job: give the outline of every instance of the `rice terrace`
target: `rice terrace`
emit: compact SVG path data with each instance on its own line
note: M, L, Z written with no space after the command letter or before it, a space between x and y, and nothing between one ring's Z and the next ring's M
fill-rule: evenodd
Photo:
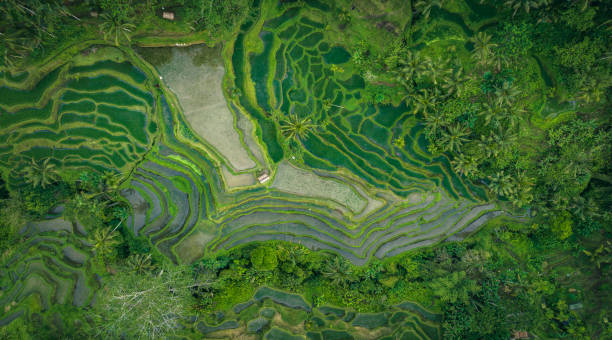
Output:
M0 0L0 339L611 339L612 187L611 42L612 4L606 1L516 0L94 0L90 1Z

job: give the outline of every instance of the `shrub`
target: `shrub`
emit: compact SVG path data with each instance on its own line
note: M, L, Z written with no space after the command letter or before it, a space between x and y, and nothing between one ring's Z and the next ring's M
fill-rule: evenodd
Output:
M532 25L524 22L519 24L505 23L503 29L500 30L496 40L500 42L499 46L500 52L506 56L519 60L523 56L527 54L533 45L531 35Z
M559 239L564 240L571 236L573 232L572 231L572 227L573 223L570 212L564 211L556 215L551 221L551 230Z
M278 262L277 251L271 247L263 246L259 246L251 251L250 256L251 263L254 269L261 271L269 271L273 270L278 266Z

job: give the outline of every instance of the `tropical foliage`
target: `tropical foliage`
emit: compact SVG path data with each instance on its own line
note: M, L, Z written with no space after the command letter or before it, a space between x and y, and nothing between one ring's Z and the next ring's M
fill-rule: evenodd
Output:
M609 279L612 266L612 246L609 239L612 225L612 155L610 2L546 0L413 1L400 26L392 21L395 7L406 2L393 0L276 2L241 0L150 0L32 1L0 0L0 82L11 83L24 76L28 83L36 64L87 40L117 46L128 55L133 45L160 40L164 45L188 41L227 42L224 54L243 53L247 58L268 57L270 42L246 28L275 26L275 21L260 18L271 11L318 6L338 14L338 20L324 20L322 29L331 41L350 50L350 60L337 65L331 60L321 72L332 72L318 86L341 81L363 89L364 94L338 104L334 95L296 109L274 93L268 93L270 109L263 110L252 135L240 135L240 139L258 142L264 137L280 142L290 161L301 164L303 155L322 134L335 135L330 149L353 148L341 126L370 124L378 141L368 144L372 161L382 160L383 149L390 149L386 161L405 165L414 158L426 158L449 175L449 185L483 191L482 205L493 204L505 212L463 242L443 242L379 260L374 244L369 264L357 267L342 255L281 241L238 243L218 252L202 251L187 268L176 254L195 246L189 241L209 238L217 223L216 208L197 201L216 223L194 224L194 231L177 236L177 244L171 244L157 229L147 233L134 231L134 209L123 190L135 178L142 179L141 194L154 194L156 181L167 180L154 170L121 173L103 166L67 169L72 155L53 159L28 145L14 161L16 169L2 169L0 184L0 262L8 268L0 273L0 295L9 302L4 287L18 283L27 308L18 320L1 319L0 338L36 339L71 338L178 338L194 330L184 320L197 320L196 325L224 325L224 312L250 299L262 285L302 295L313 306L340 306L367 313L384 312L384 307L410 300L442 314L439 326L446 339L510 339L517 330L528 330L533 337L561 339L611 339ZM145 163L163 153L165 163L191 169L205 180L196 194L178 177L167 178L175 187L165 202L146 199L139 207L148 218L159 208L159 220L176 218L180 197L208 197L213 204L239 204L240 199L208 190L214 176L192 164L186 155L169 152L166 145L179 139L170 128L149 142L147 153L138 162ZM259 100L258 83L238 88L238 80L268 68L252 69L231 59L226 80L233 105ZM157 76L133 87L122 83L110 88L122 93L149 91L157 114L175 103L165 101ZM49 97L66 95L51 91L42 93L31 113L18 105L0 107L1 121L44 111ZM66 294L64 306L55 303L65 291L51 288L51 299L43 295L48 285L75 280L70 289L82 289L93 298L78 308L76 294ZM286 214L275 202L283 194L275 188L249 184L248 195L265 197L269 214ZM324 176L342 176L356 163L367 167L369 159L338 159L322 162ZM335 210L343 225L329 225L335 234L351 228L351 212ZM61 219L57 232L32 230L40 220ZM414 207L422 216L414 222L414 233L421 237L430 223L426 214ZM62 259L74 265L64 278L39 269L63 266ZM255 171L280 168L262 152ZM69 63L63 65L57 82L74 84L68 74L77 66ZM385 196L391 194L359 184L359 195ZM395 117L383 117L388 105L406 109ZM433 202L459 211L460 203L436 198ZM21 272L33 272L42 284L18 279ZM374 110L358 122L355 113L367 104ZM310 34L288 30L283 33L306 41ZM56 118L69 116L63 108L50 106ZM291 201L309 216L302 196ZM414 154L407 152L411 143L428 145ZM172 21L160 18L161 11L172 11L177 17ZM10 265L25 255L32 255L25 266ZM148 116L151 130L162 114ZM300 72L301 65L292 64L283 72ZM298 322L308 328L317 323L315 318ZM81 270L96 274L81 281ZM377 238L378 224L366 232ZM293 230L283 231L284 240L293 237ZM96 86L104 86L103 78L93 78ZM99 166L106 157L91 156ZM389 212L388 221L404 218ZM316 209L326 209L335 202L325 202ZM365 14L373 9L386 16ZM39 129L28 122L24 129ZM19 90L19 96L36 90ZM251 209L249 200L240 209ZM318 45L324 51L335 47ZM243 38L247 45L234 44ZM8 302L5 311L16 307Z
M46 158L41 162L37 162L33 157L30 163L24 167L23 172L26 182L35 187L41 186L44 190L44 188L58 179L58 177L54 163L49 163L51 158Z

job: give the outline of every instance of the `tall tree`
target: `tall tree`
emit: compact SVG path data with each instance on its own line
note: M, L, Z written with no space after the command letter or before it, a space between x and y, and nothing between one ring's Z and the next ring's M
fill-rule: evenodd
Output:
M518 171L513 182L515 188L510 196L510 199L513 205L519 208L529 205L533 200L533 195L532 190L535 183L535 180L531 177L527 175L526 171Z
M514 144L519 137L514 133L513 129L499 127L496 133L492 135L494 140L495 146L501 153L509 153L513 151Z
M37 162L33 157L30 164L23 168L23 172L26 182L31 183L35 188L39 186L43 188L59 179L59 175L58 175L54 164L50 162L50 158L46 158L41 163Z
M291 140L297 141L301 140L310 132L314 129L316 125L312 123L310 117L300 118L295 114L290 114L286 119L281 121L281 133L286 139Z
M447 275L443 276L431 282L430 284L434 294L446 303L455 303L457 302L468 303L471 295L480 291L481 289L477 282L467 277L467 273L464 271L455 271Z
M435 90L424 89L414 96L412 98L414 107L413 112L415 114L421 113L422 115L426 117L433 112L435 112L435 109L438 102L438 96Z
M489 66L493 61L494 54L493 49L498 45L490 41L492 36L484 32L479 32L468 40L474 44L474 47L472 53L472 57L477 63L479 65L483 67Z
M423 15L426 21L427 20L431 14L431 10L435 7L441 8L443 4L443 0L421 0L417 1L415 5L414 5L417 12Z
M449 60L441 57L439 57L436 59L431 61L430 67L426 69L425 73L429 78L434 85L438 85L438 82L445 83L448 81L448 75L450 71L448 67Z
M486 33L481 31L468 40L474 44L474 51L483 51L487 54L491 54L493 48L498 45L491 41L492 36Z
M97 229L92 233L94 234L90 237L90 241L93 245L93 250L96 252L96 256L101 259L105 259L111 256L114 251L114 248L119 244L118 235L111 227L102 227Z
M546 0L506 0L503 6L513 9L513 16L517 14L518 11L522 9L525 13L529 14L532 9L536 9L540 7Z
M431 65L431 61L427 58L422 56L419 52L413 52L408 50L398 63L399 65L399 71L397 77L399 82L410 92L416 87L416 81L424 75L427 70Z
M425 124L428 135L430 138L435 139L442 130L443 128L447 126L447 122L443 113L441 110L434 110L425 116Z
M598 103L604 99L607 88L611 86L612 82L609 77L607 77L604 75L598 75L591 77L589 77L583 81L579 91L579 99L583 100L586 104L594 103Z
M504 171L500 171L489 177L490 180L489 187L495 194L502 196L508 196L514 192L515 190L514 184L512 178L509 174L505 174Z
M448 129L443 132L441 140L440 140L445 151L455 152L459 152L463 144L468 141L468 133L467 128L460 124L456 123L448 127Z
M494 137L490 134L488 136L482 135L481 135L479 141L478 139L477 144L480 150L484 151L484 154L486 158L496 157L499 153L499 149L495 147Z
M322 275L331 280L332 284L345 288L352 282L354 281L353 272L349 264L343 257L339 256L334 256L333 258L327 261L322 269Z
M500 117L503 116L503 110L505 109L495 103L484 103L483 110L479 112L479 116L483 117L485 126L491 126L497 128L500 123Z
M144 274L154 269L154 267L151 262L151 254L133 254L128 257L126 263L128 268L137 274Z
M497 104L501 106L505 105L509 107L512 105L517 96L521 93L519 89L508 81L504 81L502 86L496 89L495 93L496 99Z
M125 38L128 42L132 41L130 35L132 31L136 26L130 22L130 20L125 16L121 14L110 14L106 13L101 15L103 21L100 27L105 39L113 38L115 45L119 46L120 39Z
M460 67L455 70L450 72L450 76L446 78L442 86L447 92L448 96L454 95L457 97L461 97L465 89L465 86L468 79L463 73L463 69L464 68Z
M478 172L478 164L477 160L473 157L464 155L465 154L459 154L451 161L454 171L464 176L469 177L474 177Z
M4 65L9 68L13 68L17 66L20 60L24 58L26 54L33 49L26 43L26 39L23 31L15 31L10 33L6 33L0 32L0 56Z

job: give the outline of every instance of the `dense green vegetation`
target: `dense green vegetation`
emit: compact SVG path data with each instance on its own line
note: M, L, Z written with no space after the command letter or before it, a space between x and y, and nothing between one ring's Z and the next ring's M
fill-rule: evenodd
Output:
M202 338L307 339L511 339L526 331L532 339L612 339L610 280L612 261L612 86L611 58L612 3L592 0L337 0L99 0L83 1L7 0L0 3L0 339ZM186 102L209 91L206 82L189 84L187 95L164 80L173 67L215 68L210 52L195 45L222 45L223 89L230 123L242 151L252 168L238 169L192 124ZM169 63L185 45L193 45L186 64Z

